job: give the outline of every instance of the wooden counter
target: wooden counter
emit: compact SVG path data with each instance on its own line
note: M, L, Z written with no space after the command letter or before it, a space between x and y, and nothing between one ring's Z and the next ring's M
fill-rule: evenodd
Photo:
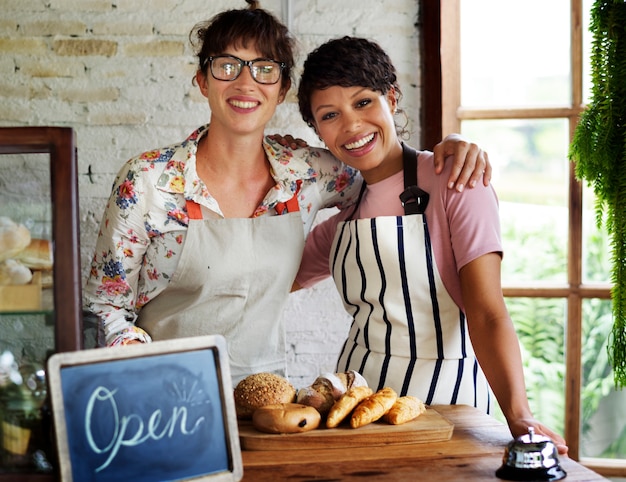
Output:
M404 445L390 445L371 447L348 447L341 449L330 449L255 451L243 451L244 481L278 481L282 480L297 481L321 480L330 481L370 480L391 481L444 481L448 482L499 481L494 472L501 466L505 447L512 439L508 427L473 407L458 405L454 406L433 406L436 410L454 424L454 431L451 439L444 442L434 442ZM566 457L560 457L560 465L568 473L563 482L608 480Z

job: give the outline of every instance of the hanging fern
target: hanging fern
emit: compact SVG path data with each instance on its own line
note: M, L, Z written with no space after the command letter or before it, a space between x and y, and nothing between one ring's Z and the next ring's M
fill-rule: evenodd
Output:
M603 214L611 242L613 327L608 342L608 354L614 373L615 384L622 389L626 384L626 0L596 0L592 6L590 30L593 36L591 59L591 79L592 83L591 102L582 114L570 148L569 157L574 162L577 178L586 180L593 188L597 198L596 207L597 223L601 226Z

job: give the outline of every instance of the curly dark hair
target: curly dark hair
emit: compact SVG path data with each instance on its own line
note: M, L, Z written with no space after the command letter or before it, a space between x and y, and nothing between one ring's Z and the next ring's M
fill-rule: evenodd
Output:
M282 72L281 83L284 90L289 87L293 68L295 63L295 49L296 41L285 25L280 22L273 14L259 7L259 2L254 0L246 0L249 8L226 10L205 21L199 23L194 26L189 35L190 41L196 52L198 59L198 69L207 74L209 56L220 54L225 52L227 48L232 46L246 48L250 46L259 50L264 57L284 63L285 67Z
M333 86L350 87L358 86L377 91L385 96L393 86L398 101L401 97L401 91L397 81L396 69L386 52L375 42L362 38L344 36L344 37L328 41L310 53L304 63L304 67L298 90L298 99L300 112L305 122L312 127L314 119L311 109L311 95L316 90L322 90Z

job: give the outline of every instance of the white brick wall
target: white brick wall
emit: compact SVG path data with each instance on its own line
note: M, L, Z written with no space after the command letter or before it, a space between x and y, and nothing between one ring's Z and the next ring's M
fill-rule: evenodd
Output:
M140 152L181 140L209 118L208 106L191 82L195 67L194 58L188 42L188 33L194 24L224 9L245 7L244 0L0 0L0 126L37 125L71 126L76 130L80 178L81 260L83 275L88 268L103 207L115 174L125 160ZM412 121L418 119L419 99L419 66L418 33L415 28L418 12L417 0L265 0L260 4L285 20L300 42L299 66L306 53L329 38L347 34L367 37L378 41L388 52L396 64L404 94L402 103ZM322 372L333 370L336 355L347 329L347 319L331 281L327 281L316 288L291 295L286 317L289 329L290 376L296 386L304 386ZM293 89L286 103L280 106L267 132L291 133L316 145L319 141L300 118ZM411 122L412 137L416 143L418 126Z

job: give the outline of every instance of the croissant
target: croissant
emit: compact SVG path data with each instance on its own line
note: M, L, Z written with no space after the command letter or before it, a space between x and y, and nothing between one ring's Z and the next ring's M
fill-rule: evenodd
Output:
M390 424L397 425L405 423L414 419L425 412L426 408L423 402L419 398L411 396L403 396L398 398L389 411L383 416L383 420Z
M373 390L369 387L365 386L358 386L350 389L335 402L329 411L326 422L327 428L333 428L338 426L352 411L359 403L369 396L373 394Z
M396 401L398 397L396 392L389 387L385 387L375 393L364 400L356 406L351 417L350 424L352 428L358 428L373 422L379 419L389 411Z

